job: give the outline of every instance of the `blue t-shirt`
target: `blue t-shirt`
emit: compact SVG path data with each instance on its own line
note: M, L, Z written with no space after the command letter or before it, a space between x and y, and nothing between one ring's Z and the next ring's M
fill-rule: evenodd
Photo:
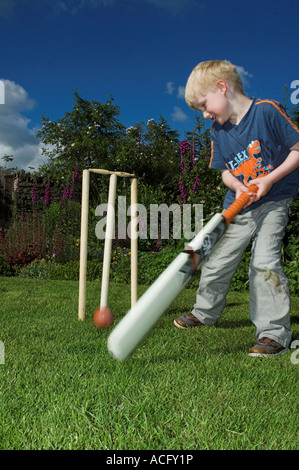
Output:
M215 122L211 130L211 141L212 153L210 167L217 169L227 169L244 184L247 185L249 181L266 175L282 164L290 152L290 148L299 141L299 130L294 123L290 120L282 106L274 100L253 99L251 107L237 126L228 121L221 125ZM289 197L296 197L299 184L299 175L297 169L273 185L270 191L258 201L245 209L243 213L253 209L267 201L277 201ZM235 193L230 189L226 194L223 205L225 209L235 200Z

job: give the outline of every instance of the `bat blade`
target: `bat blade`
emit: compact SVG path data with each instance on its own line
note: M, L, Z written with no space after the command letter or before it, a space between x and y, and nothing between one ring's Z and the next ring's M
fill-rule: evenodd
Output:
M137 346L191 279L199 266L212 252L216 247L226 230L227 226L248 201L249 197L245 192L222 214L215 214L212 218L194 238L190 243L187 249L180 253L174 260L149 288L116 326L108 338L107 346L110 353L117 360L122 361L132 354Z
M196 258L196 266L197 268L212 251L223 234L226 228L226 223L224 218L220 214L216 214L191 242L187 250L182 251L167 268L148 289L145 293L118 324L108 338L108 349L112 356L121 361L127 358L153 326L172 302L184 288L193 276L195 271L193 262L190 256L190 251L192 251Z

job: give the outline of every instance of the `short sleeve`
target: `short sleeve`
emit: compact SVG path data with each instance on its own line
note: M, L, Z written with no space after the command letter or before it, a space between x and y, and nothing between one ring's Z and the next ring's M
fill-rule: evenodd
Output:
M265 118L265 120L269 123L273 133L274 138L278 144L283 144L289 149L296 144L299 140L299 129L291 120L280 103L273 101L268 101L265 105L263 110Z
M211 157L209 167L213 169L226 169L226 165L223 157L221 153L219 145L217 139L216 133L212 128L211 135Z

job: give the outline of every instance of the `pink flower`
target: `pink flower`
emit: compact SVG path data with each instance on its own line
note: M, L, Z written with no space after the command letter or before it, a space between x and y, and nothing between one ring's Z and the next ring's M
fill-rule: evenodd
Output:
M182 181L180 178L179 183L179 188L181 196L182 202L184 205L186 202L186 195L184 190L184 186Z
M38 199L38 191L35 187L34 185L31 192L31 195L32 203L36 203Z
M199 181L199 177L197 176L196 175L195 180L192 190L192 193L196 192L199 187L200 183Z
M62 197L63 201L67 200L69 197L70 192L69 185L68 183L66 186L66 187L63 192L63 196Z
M51 196L50 183L47 183L45 191L44 201L46 206L50 204L51 202Z
M74 197L75 191L74 186L73 186L70 191L69 194L69 199L74 199Z
M72 179L72 180L74 184L78 182L78 174L77 165L73 174Z
M138 220L138 222L142 229L144 230L145 229L145 225L141 217L139 215Z
M181 167L181 171L183 175L185 175L184 164L184 154L185 152L190 150L191 148L190 144L185 140L184 140L180 142L180 147L181 161L180 165Z

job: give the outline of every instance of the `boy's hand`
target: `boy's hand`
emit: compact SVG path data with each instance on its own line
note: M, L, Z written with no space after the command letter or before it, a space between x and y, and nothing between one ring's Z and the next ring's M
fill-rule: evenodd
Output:
M257 196L256 193L251 192L250 188L245 185L237 178L233 175L229 169L224 169L226 170L222 170L222 179L224 184L233 191L235 192L235 197L237 198L244 192L250 195L250 199L249 201L244 208L248 207L250 205L257 200Z
M290 149L290 152L284 162L275 169L266 175L250 181L248 185L249 189L252 184L256 185L258 189L257 194L257 200L268 193L271 189L273 185L289 174L293 171L299 168L299 141Z
M248 187L250 190L250 185L256 185L258 189L256 194L254 195L256 196L255 201L257 201L263 196L267 194L271 189L273 185L273 183L269 177L268 176L270 175L265 175L267 176L262 177L252 180L248 183Z
M244 207L244 209L249 206L257 200L257 193L252 193L250 190L250 188L242 184L236 188L236 199L244 192L250 195L250 198L248 202Z

